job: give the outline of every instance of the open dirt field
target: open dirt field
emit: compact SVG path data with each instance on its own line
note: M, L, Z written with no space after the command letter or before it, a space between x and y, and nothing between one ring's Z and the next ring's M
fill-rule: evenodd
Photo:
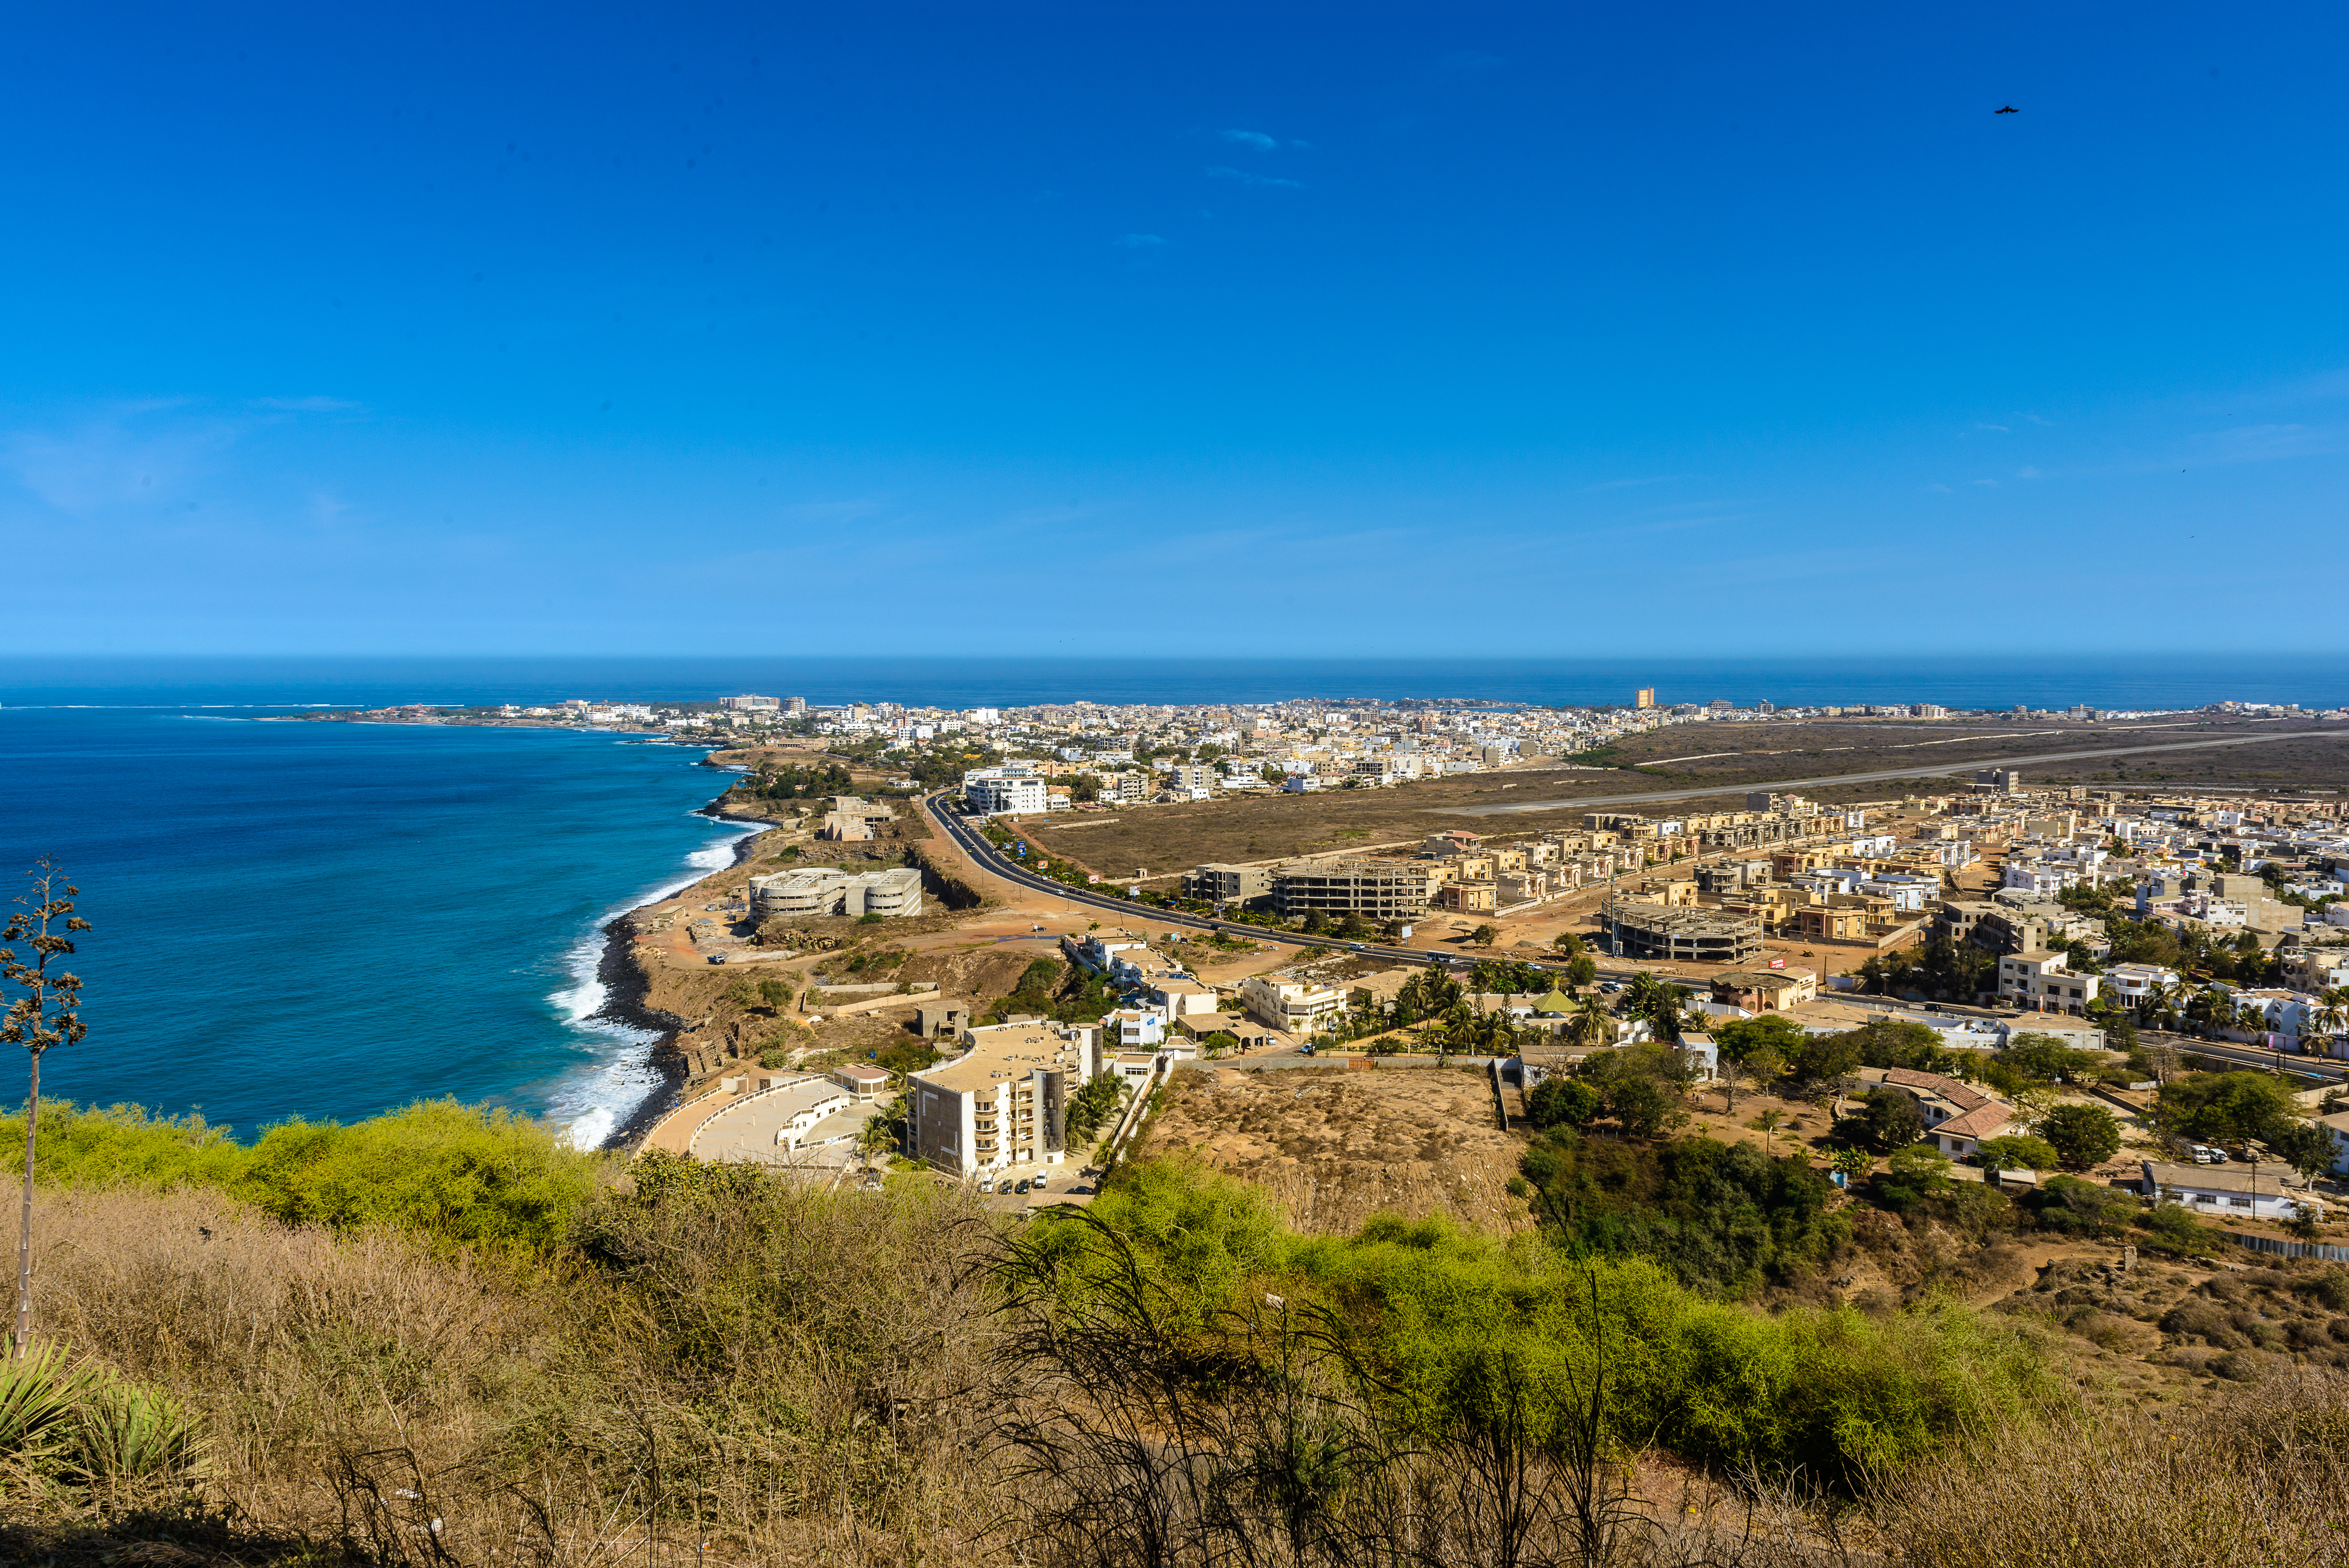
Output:
M2112 724L1819 721L1803 723L1682 726L1633 738L1609 751L1603 769L1546 767L1540 763L1383 789L1257 795L1022 819L1021 833L1051 857L1070 858L1105 878L1164 877L1206 861L1250 862L1416 844L1430 833L1464 828L1516 838L1580 826L1584 797L1719 789L1656 804L1655 811L1742 808L1746 788L1785 779L1941 765L1957 769L2042 753L2272 734L2274 723ZM2090 783L2162 788L2220 785L2349 787L2349 725L2294 732L2305 738L2105 758L2025 769L2029 784ZM1827 803L1896 799L1961 787L1957 779L1913 778L1805 787L1803 793ZM1551 801L1555 807L1474 819L1459 810Z
M1193 1157L1262 1186L1288 1209L1299 1229L1323 1233L1350 1233L1374 1212L1390 1211L1415 1219L1437 1214L1495 1233L1529 1228L1526 1205L1504 1191L1523 1149L1523 1138L1498 1129L1489 1078L1482 1072L1428 1068L1363 1071L1337 1067L1256 1072L1206 1064L1179 1072L1146 1137L1145 1153Z

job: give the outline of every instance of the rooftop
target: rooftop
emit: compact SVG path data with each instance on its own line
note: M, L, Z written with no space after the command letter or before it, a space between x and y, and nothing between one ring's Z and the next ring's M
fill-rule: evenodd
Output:
M982 1026L965 1032L966 1053L953 1061L916 1073L915 1078L957 1094L984 1092L1009 1077L1024 1077L1034 1070L1074 1069L1080 1063L1076 1043L1061 1038L1050 1025L1040 1022Z

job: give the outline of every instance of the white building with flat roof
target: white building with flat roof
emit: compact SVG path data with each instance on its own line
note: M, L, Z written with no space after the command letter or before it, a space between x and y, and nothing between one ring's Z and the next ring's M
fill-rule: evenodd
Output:
M974 813L983 815L1040 814L1048 810L1048 788L1045 777L1030 764L1015 763L965 773L963 779L963 794Z
M1065 1109L1069 1097L1095 1074L1094 1030L1034 1023L973 1027L963 1032L963 1055L909 1075L906 1096L907 1153L934 1168L968 1176L984 1176L1019 1165L1062 1163L1065 1158Z

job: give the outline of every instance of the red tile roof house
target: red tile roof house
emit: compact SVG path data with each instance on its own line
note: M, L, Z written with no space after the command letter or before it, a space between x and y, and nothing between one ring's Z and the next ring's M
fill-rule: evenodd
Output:
M1971 1086L1942 1075L1907 1069L1861 1067L1853 1075L1869 1088L1883 1086L1898 1089L1917 1103L1930 1134L1941 1152L1955 1158L1974 1155L1982 1140L1998 1137L2014 1115L2011 1106Z

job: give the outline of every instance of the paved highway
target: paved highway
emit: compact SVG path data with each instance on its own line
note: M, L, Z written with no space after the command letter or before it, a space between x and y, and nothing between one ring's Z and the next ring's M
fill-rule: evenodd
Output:
M927 797L926 806L934 822L978 864L993 875L1062 900L1108 911L1142 923L1215 931L1227 929L1248 939L1299 947L1358 951L1403 963L1435 963L1465 959L1465 955L1354 942L1346 940L1277 930L1153 907L1059 882L1024 867L988 841L972 821L947 808L946 794Z
M2349 1064L2328 1059L2277 1052L2240 1043L2210 1041L2148 1029L2140 1031L2140 1041L2250 1067L2270 1069L2281 1063L2285 1075L2308 1078L2318 1083L2349 1082Z
M1702 798L1747 792L1771 792L1797 788L1940 776L1987 767L2012 768L2069 761L2177 751L2196 751L2289 739L2333 738L2349 735L2349 729L2328 731L2293 731L2248 736L2053 753L1750 784L1726 784L1651 792L1433 809L1434 814L1486 816L1546 811L1569 807L1592 807Z

